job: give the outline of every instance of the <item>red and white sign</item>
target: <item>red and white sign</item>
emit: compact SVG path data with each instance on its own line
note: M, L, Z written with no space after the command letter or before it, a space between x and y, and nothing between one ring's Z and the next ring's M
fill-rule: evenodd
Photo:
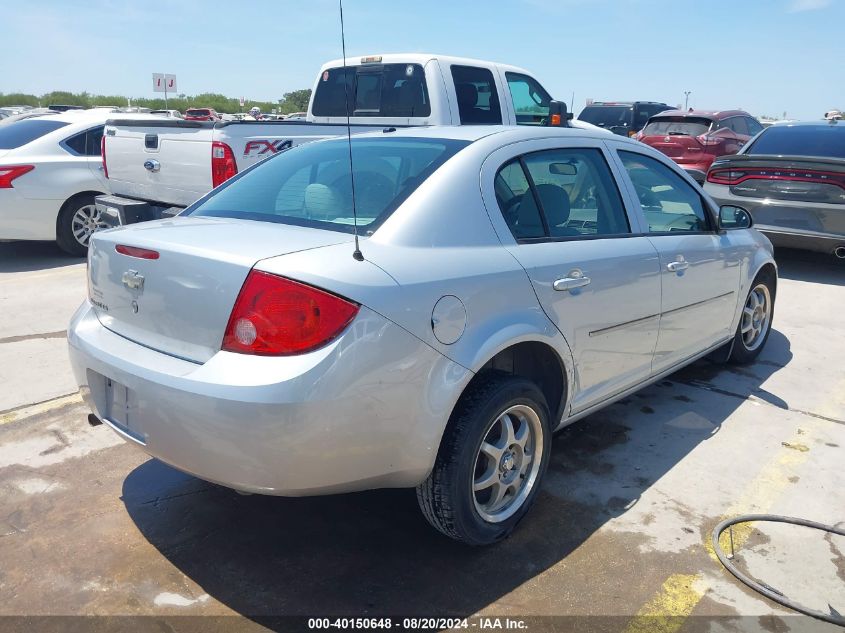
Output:
M177 92L177 84L176 75L172 74L152 73L153 83L153 88L154 92L166 92L173 93Z

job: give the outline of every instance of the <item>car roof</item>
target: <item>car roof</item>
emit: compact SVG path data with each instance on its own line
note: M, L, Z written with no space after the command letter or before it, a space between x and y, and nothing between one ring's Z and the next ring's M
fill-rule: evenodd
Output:
M482 67L496 67L509 71L530 75L530 72L522 68L492 61L446 55L426 53L392 53L383 55L346 56L346 66L358 66L372 64L391 64L395 63L424 65L430 61L435 60L448 65L466 65ZM321 74L324 70L338 67L343 65L344 59L335 59L324 64L320 70ZM379 61L362 61L366 59L373 59Z
M792 127L807 127L826 128L837 129L835 128L845 129L845 120L839 120L841 121L834 120L828 121L823 120L819 121L785 121L777 122L777 128Z

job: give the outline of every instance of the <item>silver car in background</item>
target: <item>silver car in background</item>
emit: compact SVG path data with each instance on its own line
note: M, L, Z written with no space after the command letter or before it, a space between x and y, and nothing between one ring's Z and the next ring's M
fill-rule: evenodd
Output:
M127 440L178 469L241 491L288 496L316 495L384 487L415 487L424 516L442 533L469 544L489 544L508 535L531 506L549 462L552 432L717 349L734 362L752 362L768 339L778 278L769 241L750 227L749 214L736 207L718 208L669 158L639 143L583 129L466 127L383 131L351 137L355 203L346 138L305 144L262 162L211 192L178 217L95 233L89 253L89 296L71 320L68 336L74 375L97 416ZM355 223L360 236L360 253L353 256Z
M704 188L720 204L738 205L748 210L754 218L755 226L777 246L805 249L834 255L845 260L845 121L831 120L827 122L798 122L777 124L765 129L737 154L716 159L708 172Z

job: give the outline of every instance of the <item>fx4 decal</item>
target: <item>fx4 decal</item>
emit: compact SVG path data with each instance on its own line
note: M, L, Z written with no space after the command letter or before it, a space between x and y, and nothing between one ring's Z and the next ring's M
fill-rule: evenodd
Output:
M292 146L292 140L285 140L280 139L276 140L251 140L246 143L243 156L249 156L253 154L261 155L269 153L273 154L291 148Z

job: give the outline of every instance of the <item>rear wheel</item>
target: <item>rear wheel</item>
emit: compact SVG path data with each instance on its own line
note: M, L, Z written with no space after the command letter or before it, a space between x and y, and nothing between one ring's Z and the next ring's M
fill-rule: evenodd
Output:
M81 194L71 198L62 206L57 221L57 244L64 251L73 256L82 257L86 256L90 239L94 232L107 226L102 220L96 208L93 194Z
M762 273L754 281L745 302L739 324L737 328L729 361L734 363L745 364L753 362L763 349L770 333L774 310L774 303L775 291L774 282L770 274Z
M535 499L548 464L551 441L548 407L541 391L534 383L524 378L495 374L472 386L459 403L447 427L432 473L417 489L419 504L427 520L445 535L468 544L483 546L507 537L529 510Z

